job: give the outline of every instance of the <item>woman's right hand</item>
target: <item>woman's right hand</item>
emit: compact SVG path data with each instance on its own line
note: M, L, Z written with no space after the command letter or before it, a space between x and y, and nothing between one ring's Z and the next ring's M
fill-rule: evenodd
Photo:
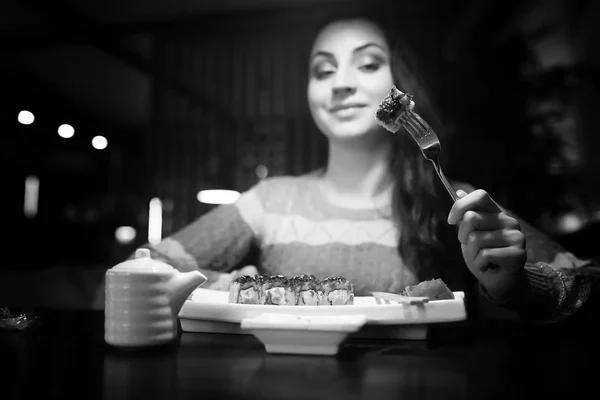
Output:
M235 270L230 273L222 273L212 282L205 288L213 290L229 291L230 286L233 281L240 276L247 275L253 276L259 273L256 267L252 265L248 265L238 270Z
M459 226L458 237L466 265L492 298L499 302L507 301L521 289L525 278L525 272L524 268L527 258L525 235L521 231L519 221L509 215L483 190L476 190L468 194L460 189L456 194L460 197L453 205L448 218L448 223Z

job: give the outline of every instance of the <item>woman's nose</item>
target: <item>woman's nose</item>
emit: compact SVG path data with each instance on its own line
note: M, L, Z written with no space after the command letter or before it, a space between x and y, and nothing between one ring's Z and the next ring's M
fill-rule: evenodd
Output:
M356 90L356 88L355 87L345 86L337 86L333 87L333 94L337 96L349 95L353 94Z
M340 68L337 72L335 77L334 84L332 89L334 95L346 95L353 94L356 90L356 84L354 75L350 69Z

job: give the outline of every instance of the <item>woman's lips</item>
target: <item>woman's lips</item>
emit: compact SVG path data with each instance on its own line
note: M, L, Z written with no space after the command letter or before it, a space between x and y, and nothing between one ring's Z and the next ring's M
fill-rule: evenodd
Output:
M357 103L349 103L347 104L342 104L334 105L328 110L332 113L345 110L352 109L363 108L367 106L365 104Z

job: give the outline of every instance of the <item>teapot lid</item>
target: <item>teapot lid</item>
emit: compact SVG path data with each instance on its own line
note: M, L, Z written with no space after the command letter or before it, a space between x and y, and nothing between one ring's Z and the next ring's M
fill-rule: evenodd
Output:
M114 266L111 270L131 272L172 272L175 268L165 263L151 258L150 250L146 248L138 248L135 253L134 259L124 261Z

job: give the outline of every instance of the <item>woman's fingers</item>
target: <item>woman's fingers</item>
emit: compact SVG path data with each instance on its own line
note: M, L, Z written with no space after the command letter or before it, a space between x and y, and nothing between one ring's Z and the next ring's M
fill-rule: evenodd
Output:
M235 277L233 273L219 273L215 280L210 283L207 287L208 289L215 290L225 291L229 290L230 285Z
M525 249L525 236L519 230L495 230L497 231L476 232L471 232L464 243L462 243L462 251L467 260L473 260L474 265L478 257L481 257L481 251L484 250L501 249L511 247Z
M253 276L258 274L258 272L257 268L253 265L248 265L246 266L245 266L238 271L238 276L245 275L249 275Z
M502 248L485 248L480 250L473 260L473 267L482 273L487 271L490 265L494 265L498 266L502 269L509 267L508 269L514 269L526 262L526 250L520 246L516 245Z
M213 273L213 275L216 275L214 280L206 287L214 290L229 290L230 285L234 280L240 276L245 275L249 275L253 276L259 273L256 267L252 265L248 265L238 270L235 270L229 273Z
M477 211L491 213L500 213L502 210L484 190L478 189L468 194L464 195L457 200L452 207L448 216L448 223L453 225L462 220L465 213L469 211ZM459 196L463 194L461 190Z
M459 241L463 244L467 244L468 237L473 232L480 232L502 230L521 230L517 220L503 213L488 213L471 211L467 211L464 215L462 220L459 225L458 236Z
M515 230L495 230L497 231L476 232L478 231L472 232L468 235L466 244L476 246L481 249L506 247L511 246L524 246L525 242L525 237L521 231Z

